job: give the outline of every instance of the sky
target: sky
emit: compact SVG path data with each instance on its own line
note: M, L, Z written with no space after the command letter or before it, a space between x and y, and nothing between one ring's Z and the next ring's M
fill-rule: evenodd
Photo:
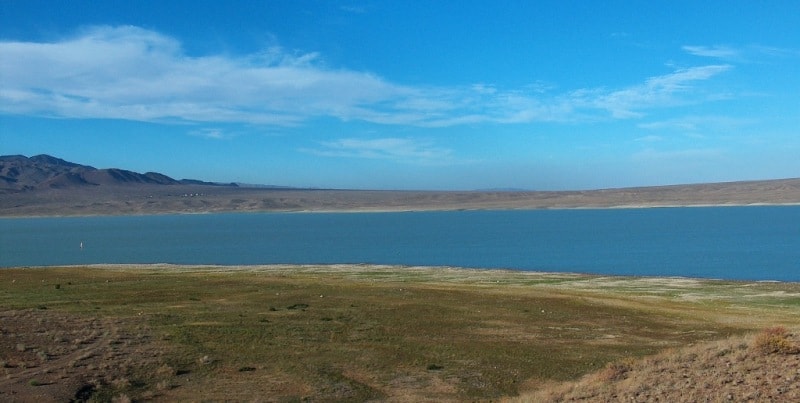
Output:
M476 1L136 0L72 1L0 0L0 154L45 154L96 167L160 172L175 178L319 188L454 190L503 189L553 190L587 189L800 177L800 1L772 1Z

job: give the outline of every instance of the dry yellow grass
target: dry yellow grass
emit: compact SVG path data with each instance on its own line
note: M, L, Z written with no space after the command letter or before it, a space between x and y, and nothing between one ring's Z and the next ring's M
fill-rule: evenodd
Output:
M507 401L511 402L572 402L576 401L609 402L625 401L642 402L656 401L669 402L681 402L774 401L793 402L800 401L800 356L797 349L800 342L800 336L781 327L766 329L755 335L731 337L723 340L699 343L693 346L676 349L669 349L656 355L637 360L628 359L610 364L602 370L585 376L578 381L551 384ZM775 345L774 340L779 340L779 348L765 347Z

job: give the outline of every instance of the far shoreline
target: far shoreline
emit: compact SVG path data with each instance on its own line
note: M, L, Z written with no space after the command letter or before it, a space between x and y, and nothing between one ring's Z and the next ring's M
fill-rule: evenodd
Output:
M666 204L634 204L612 205L560 206L512 207L460 207L456 206L448 207L420 207L374 208L309 209L295 210L218 210L196 211L172 211L97 213L71 214L58 213L52 214L14 214L0 215L0 219L68 218L110 217L179 215L183 216L223 214L372 214L395 213L449 212L490 211L537 211L541 210L556 211L583 210L627 210L650 209L703 208L746 207L791 207L800 206L800 202L775 203L760 202L752 203Z
M800 205L800 178L770 180L589 190L551 191L434 191L386 190L286 189L234 188L198 185L102 185L91 187L67 187L14 192L0 192L0 217L96 216L262 212L303 213L313 212L360 213L486 210L593 209L611 209L791 205Z

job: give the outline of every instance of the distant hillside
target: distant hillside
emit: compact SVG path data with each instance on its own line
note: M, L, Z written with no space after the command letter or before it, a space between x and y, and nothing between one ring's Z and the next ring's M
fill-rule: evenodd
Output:
M548 209L695 206L800 205L800 178L683 185L572 191L519 191L512 189L499 189L479 191L418 191L303 189L261 185L211 183L197 180L176 180L162 174L151 172L142 174L121 169L99 169L66 161L48 155L28 156L0 156L0 216L105 215L226 212L295 211L380 211Z
M166 175L154 172L140 173L116 168L102 169L70 162L51 156L43 154L31 157L27 157L20 155L0 156L0 192L5 193L22 192L30 190L51 189L62 189L99 186L144 185L173 185L188 184L217 185L213 183L194 180L176 180ZM232 184L228 186L237 186Z

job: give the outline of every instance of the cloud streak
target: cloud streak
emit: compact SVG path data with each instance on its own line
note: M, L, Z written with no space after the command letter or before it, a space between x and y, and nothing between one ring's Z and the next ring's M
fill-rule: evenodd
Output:
M689 45L681 47L684 51L695 56L724 59L731 59L738 58L741 52L739 50L726 46L698 46Z
M165 122L234 123L280 126L298 126L314 118L330 117L346 121L356 120L388 125L407 125L421 127L441 127L486 123L508 124L538 122L577 121L587 116L623 119L640 117L649 109L663 108L705 100L695 86L730 69L730 64L693 67L646 79L642 84L616 89L590 88L559 94L533 86L508 90L485 84L475 84L458 87L410 86L390 82L372 73L325 67L318 53L291 54L276 46L256 54L240 56L214 55L196 57L187 55L178 40L150 30L129 26L125 27L93 27L74 37L51 43L0 41L0 113L65 118L91 118ZM695 53L720 54L725 50L694 47Z
M649 78L643 84L606 93L598 92L589 93L588 96L578 93L576 98L580 100L579 104L586 107L608 110L613 117L622 119L640 117L644 114L640 111L656 108L663 108L701 101L705 99L695 90L694 83L706 80L732 69L732 65L708 65L678 70L670 74Z
M743 63L751 63L761 61L766 58L795 58L800 56L800 51L796 49L770 46L757 45L753 45L737 48L719 45L713 46L687 45L680 48L684 51L694 56L718 59Z
M638 128L650 130L660 130L686 132L730 130L734 129L754 122L752 120L743 118L734 118L722 116L686 116L680 118L658 121L637 124Z
M394 160L410 162L441 163L447 161L451 158L452 150L435 147L429 143L418 140L399 138L383 138L369 139L343 138L337 140L320 143L321 147L317 149L305 149L300 151L317 155L331 157L338 157Z

